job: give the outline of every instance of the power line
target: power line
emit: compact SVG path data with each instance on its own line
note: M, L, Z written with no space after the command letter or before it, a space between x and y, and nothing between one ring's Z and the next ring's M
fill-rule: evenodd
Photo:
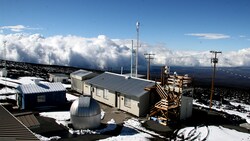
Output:
M241 78L250 79L250 76L243 74L235 73L235 72L224 69L220 68L217 67L217 70L221 71L230 75L234 75L233 76Z
M143 54L145 55L145 59L148 60L147 71L147 79L150 80L150 63L152 59L154 59L152 56L156 55L155 54L147 53Z

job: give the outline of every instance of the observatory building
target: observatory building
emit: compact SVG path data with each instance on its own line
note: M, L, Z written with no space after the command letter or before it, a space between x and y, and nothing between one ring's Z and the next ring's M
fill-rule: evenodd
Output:
M99 127L101 122L101 110L99 105L96 100L95 100L89 96L81 96L73 102L70 109L70 115L72 124L75 129L91 129Z

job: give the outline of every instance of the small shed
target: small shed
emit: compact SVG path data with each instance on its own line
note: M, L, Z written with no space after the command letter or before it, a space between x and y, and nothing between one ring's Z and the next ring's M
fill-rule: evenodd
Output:
M69 79L68 81L69 77L69 76L65 74L59 73L49 73L49 81L52 82L57 82L68 83Z
M66 101L66 90L64 86L60 82L54 83L43 83L37 82L34 84L27 84L18 86L17 89L19 92L17 99L19 108L22 109L32 109L46 107L56 107L61 105L65 103Z
M113 73L107 72L104 73L99 75L98 76L86 81L86 86L89 86L90 89L85 89L86 93L91 93L93 98L101 102L106 104L117 108L132 114L136 116L142 116L146 115L149 111L150 105L150 91L145 90L146 87L151 87L155 85L155 82L150 80L143 79L131 77Z
M70 74L71 82L71 89L76 91L80 93L83 93L84 91L84 86L85 82L84 81L92 78L98 75L98 74L95 73L90 71L83 70L80 70L76 71Z

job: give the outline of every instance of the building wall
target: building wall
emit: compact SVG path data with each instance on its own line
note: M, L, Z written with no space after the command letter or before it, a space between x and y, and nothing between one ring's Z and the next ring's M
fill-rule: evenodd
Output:
M111 91L103 88L92 86L88 84L86 84L85 83L84 88L85 86L84 93L87 94L90 92L91 92L93 98L98 101L106 104L110 106L115 107L122 110L132 114L139 117L139 116L143 116L147 114L149 110L149 93L147 93L139 98L135 97L127 96L123 94ZM130 99L130 106L125 104L125 99ZM106 94L107 97L105 97L105 92Z
M83 81L83 86L84 90L83 88L83 94L87 95L91 95L91 86L87 84L84 82Z
M25 94L20 94L22 100L20 104L22 110L23 109L33 109L38 107L55 106L59 106L65 103L66 101L66 91L60 91L58 92L43 93Z
M98 101L114 107L115 107L115 105L116 97L114 93L109 91L109 90L98 87L91 87L92 91L91 90L92 94L92 97L96 100ZM104 96L106 95L107 97Z
M121 94L120 97L120 109L127 112L137 116L141 116L139 114L140 107L139 109L139 102L138 98L133 97L129 96L128 96ZM125 102L126 100L124 99L130 99L130 106L126 105Z
M49 79L51 80L49 81L54 82L67 82L68 81L68 77L57 77L55 76Z
M80 93L83 93L84 92L83 87L84 89L84 82L79 79L73 78L71 78L71 88L76 91Z
M150 105L150 92L147 93L140 97L139 108L140 109L139 112L139 116L144 116L148 114L149 113Z
M181 120L184 120L192 116L193 101L193 98L192 97L182 96L181 100L181 104L180 117Z

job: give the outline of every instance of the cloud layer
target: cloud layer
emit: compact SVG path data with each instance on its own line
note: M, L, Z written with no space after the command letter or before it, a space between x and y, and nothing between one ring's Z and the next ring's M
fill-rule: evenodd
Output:
M227 39L231 37L229 35L214 33L187 33L189 34L184 34L186 35L198 37L201 39L218 40L219 39Z
M58 36L44 37L38 34L29 35L25 34L10 34L6 35L0 34L0 48L2 59L4 55L3 54L4 49L3 41L6 41L6 50L7 54L6 57L8 60L29 62L45 64L55 64L60 65L85 67L86 68L103 69L112 68L117 69L123 66L126 70L130 68L131 44L131 39L122 40L120 39L110 39L104 35L100 35L95 38L87 38L76 36ZM201 51L173 51L162 45L150 45L143 42L143 46L139 50L139 67L146 67L146 61L143 53L152 53L156 54L152 63L156 65L165 65L188 66L211 66L211 55L209 51L199 52ZM246 48L238 51L230 52L218 56L219 58L219 66L250 66L250 48Z
M26 30L35 30L40 28L32 28L27 26L21 25L16 25L12 26L0 26L0 29L2 33L4 29L5 31L6 29L11 31L14 32L20 32Z

